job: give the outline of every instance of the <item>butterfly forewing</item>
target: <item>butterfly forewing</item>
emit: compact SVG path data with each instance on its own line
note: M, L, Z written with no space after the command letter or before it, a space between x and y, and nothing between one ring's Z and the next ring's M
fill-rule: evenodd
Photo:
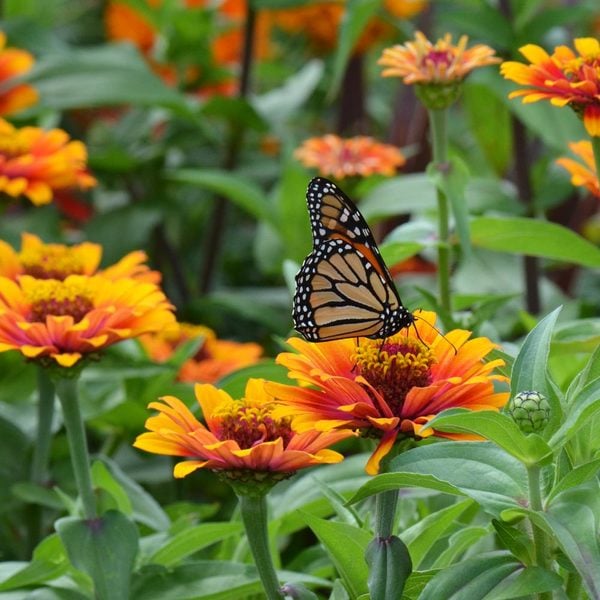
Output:
M295 329L310 341L324 341L361 336L376 338L386 338L413 322L413 315L404 308L396 291L390 274L381 257L368 225L352 201L333 183L323 178L314 178L308 186L307 199L313 238L313 249L302 265L296 277L296 292L294 297L293 316Z

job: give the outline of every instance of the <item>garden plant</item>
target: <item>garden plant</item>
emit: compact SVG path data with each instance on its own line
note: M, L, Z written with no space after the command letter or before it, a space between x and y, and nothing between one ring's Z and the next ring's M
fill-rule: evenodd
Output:
M600 3L591 0L3 0L0 14L0 600L421 600L600 600Z

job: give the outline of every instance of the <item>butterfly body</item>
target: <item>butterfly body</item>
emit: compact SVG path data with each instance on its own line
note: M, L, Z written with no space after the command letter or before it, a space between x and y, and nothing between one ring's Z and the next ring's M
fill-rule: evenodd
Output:
M296 290L293 306L294 328L309 341L326 341L363 336L375 339L383 339L391 336L414 321L413 314L403 306L396 290L391 276L380 254L369 227L353 202L334 184L326 179L318 177L309 182L307 197L313 240L313 250L304 261L296 277Z

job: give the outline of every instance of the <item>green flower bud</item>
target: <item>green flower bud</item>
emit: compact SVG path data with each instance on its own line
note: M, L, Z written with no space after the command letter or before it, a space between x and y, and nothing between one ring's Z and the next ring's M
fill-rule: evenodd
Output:
M439 83L420 83L415 86L415 92L420 101L429 109L442 110L447 108L456 102L462 91L462 80Z
M508 401L507 412L524 433L530 433L542 431L548 423L550 416L550 406L544 395L536 391L522 391Z

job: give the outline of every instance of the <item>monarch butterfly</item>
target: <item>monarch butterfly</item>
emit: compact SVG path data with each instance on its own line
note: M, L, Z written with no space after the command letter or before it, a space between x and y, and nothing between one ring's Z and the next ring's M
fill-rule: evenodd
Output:
M310 181L306 196L313 238L313 250L304 261L296 277L296 290L293 303L293 315L294 327L308 341L318 342L363 336L374 339L387 338L413 323L415 319L412 313L403 306L388 269L383 261L372 234L362 215L347 195L332 182L324 178L316 177Z

